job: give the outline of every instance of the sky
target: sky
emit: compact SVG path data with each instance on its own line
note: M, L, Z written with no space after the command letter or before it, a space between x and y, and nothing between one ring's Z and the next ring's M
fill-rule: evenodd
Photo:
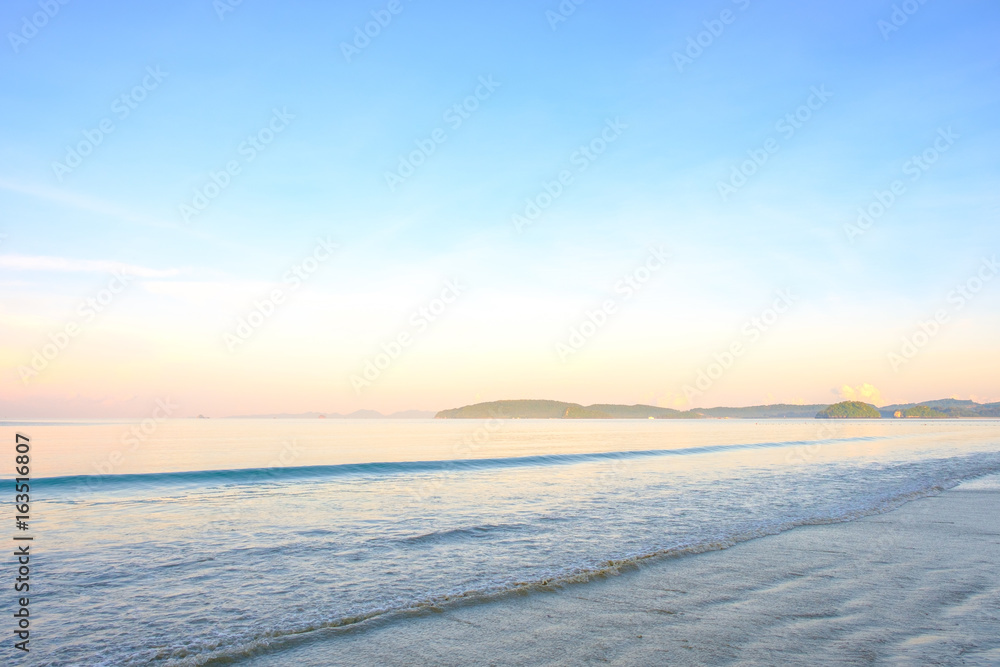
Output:
M988 1L720 0L705 3L524 0L488 3L383 0L330 3L204 0L74 2L10 0L0 13L0 419L146 416L168 398L177 416L448 408L481 401L524 398L691 407L866 400L878 405L950 397L1000 401L1000 266L1000 131L1000 6Z

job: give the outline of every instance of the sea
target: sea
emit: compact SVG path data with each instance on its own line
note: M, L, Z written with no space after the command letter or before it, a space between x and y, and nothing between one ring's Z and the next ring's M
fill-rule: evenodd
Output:
M31 538L31 651L17 662L35 665L210 665L273 657L320 637L382 623L407 623L416 616L471 602L503 603L506 598L578 585L665 558L688 557L805 525L848 521L881 512L1000 470L1000 420L544 420L148 419L138 420L2 422L0 430L13 459L16 432L30 438L31 509L27 532L9 530ZM3 486L13 498L13 482L5 465ZM17 569L9 548L4 572Z

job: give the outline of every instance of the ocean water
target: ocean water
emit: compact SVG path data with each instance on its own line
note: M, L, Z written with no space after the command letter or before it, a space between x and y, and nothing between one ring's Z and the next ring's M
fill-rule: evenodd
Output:
M693 554L809 524L843 521L887 510L970 479L1000 472L1000 421L804 421L322 420L232 420L195 420L2 423L0 431L13 444L15 430L32 438L32 651L26 662L39 665L229 664L250 656L274 657L319 633L373 621L406 623L413 615L464 602L497 599L603 576L654 558Z

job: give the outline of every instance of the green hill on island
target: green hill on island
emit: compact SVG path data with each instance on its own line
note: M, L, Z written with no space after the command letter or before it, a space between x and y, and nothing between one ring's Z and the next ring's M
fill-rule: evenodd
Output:
M708 417L725 418L763 419L780 418L790 418L809 419L814 418L817 412L826 408L829 404L805 404L801 405L787 404L773 404L771 405L740 407L728 407L696 408L691 412L697 412Z
M897 412L904 413L911 409L919 407L928 408L940 413L946 418L993 418L1000 417L1000 402L980 404L970 400L950 399L939 399L930 401L924 401L918 404L914 403L887 405L879 409L883 417L895 417ZM941 418L929 415L928 418Z
M575 419L607 419L614 418L609 414L601 410L593 409L595 406L585 407L577 405L571 405L563 411L562 418Z
M829 406L815 415L817 419L875 419L882 418L879 410L873 405L857 401L843 401Z
M501 418L544 419L673 419L701 418L704 416L694 412L683 412L673 409L642 405L631 405L598 404L589 406L550 400L503 400L476 404L438 412L435 417L441 419L478 419Z
M925 405L918 405L893 414L903 418L920 418L924 419L941 418L948 418L949 414L936 410Z

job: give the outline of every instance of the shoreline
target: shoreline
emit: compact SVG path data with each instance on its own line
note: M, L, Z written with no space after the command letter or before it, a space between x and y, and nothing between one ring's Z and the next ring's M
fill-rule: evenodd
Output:
M1000 661L1000 474L963 483L942 493L915 499L895 509L846 522L801 526L778 534L752 539L721 550L659 560L613 576L495 601L460 605L404 618L333 631L321 631L297 645L263 653L240 662L255 666L280 661L303 665L348 664L677 664L861 662L992 664Z

